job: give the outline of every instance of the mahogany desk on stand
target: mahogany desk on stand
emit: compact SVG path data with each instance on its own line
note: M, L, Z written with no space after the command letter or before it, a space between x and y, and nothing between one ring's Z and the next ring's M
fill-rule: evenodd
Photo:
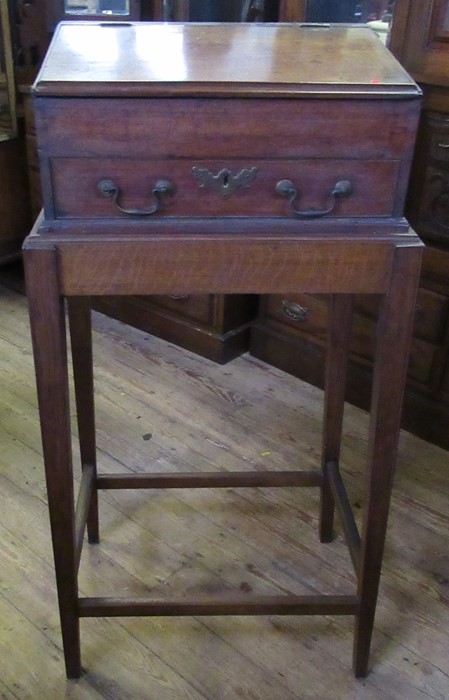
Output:
M288 25L191 25L64 23L59 26L34 87L35 107L45 209L24 247L44 455L66 669L70 678L81 673L79 623L81 617L137 615L301 614L354 615L354 674L366 675L382 559L422 244L403 219L403 206L420 105L419 89L367 28ZM126 475L97 474L96 462L89 295L224 293L259 294L300 292L331 294L332 309L326 377L322 470L315 472L280 471ZM316 486L321 489L320 539L331 541L334 506L339 510L357 578L357 588L346 595L328 595L165 600L79 597L77 573L86 523L90 543L98 542L97 490L104 488L141 488L259 486ZM363 525L359 534L339 471L346 360L351 321L351 295L360 293L382 295L378 325ZM76 509L74 505L64 309L64 298L68 300L83 475Z

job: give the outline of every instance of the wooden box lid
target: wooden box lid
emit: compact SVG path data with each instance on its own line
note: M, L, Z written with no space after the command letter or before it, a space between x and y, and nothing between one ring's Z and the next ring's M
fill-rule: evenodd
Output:
M212 96L291 97L300 96L344 98L349 96L367 98L392 97L407 98L420 96L419 88L372 31L364 26L285 24L212 24L81 22L63 22L58 26L34 87L36 95L94 96Z

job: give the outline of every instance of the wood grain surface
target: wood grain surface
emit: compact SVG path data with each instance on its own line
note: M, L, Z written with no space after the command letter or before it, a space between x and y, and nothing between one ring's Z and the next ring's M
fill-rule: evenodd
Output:
M0 542L0 698L47 698L185 700L233 698L323 700L446 699L449 695L447 660L449 616L447 543L449 534L447 452L402 432L371 656L373 670L363 682L353 678L350 667L353 620L347 618L243 617L209 618L99 619L82 621L83 658L89 673L74 683L65 680L51 547L27 311L24 297L0 287ZM247 355L223 367L102 316L94 315L94 347L100 472L143 473L151 461L159 471L297 468L298 447L302 444L302 468L315 468L319 462L321 446L322 392ZM341 526L336 518L337 539L329 545L318 543L318 494L312 489L232 489L214 490L104 491L100 495L101 545L85 545L79 574L82 595L155 595L168 597L215 593L267 594L328 592L337 596L354 582ZM367 441L367 415L349 405L345 413L342 470L355 513L363 503L363 470ZM81 475L75 458L76 481Z

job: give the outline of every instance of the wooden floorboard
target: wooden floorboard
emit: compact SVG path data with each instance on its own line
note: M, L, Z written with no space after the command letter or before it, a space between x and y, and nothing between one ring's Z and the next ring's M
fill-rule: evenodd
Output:
M449 453L402 432L371 658L372 671L365 680L355 680L351 674L352 618L236 617L82 619L82 660L86 672L78 682L65 679L56 601L26 300L23 296L0 285L0 699L49 698L182 700L247 698L251 700L445 699L449 697L448 657L449 641ZM322 392L247 355L222 367L96 313L94 320L99 469L108 473L176 472L316 468L320 462ZM184 595L315 593L353 594L355 581L341 526L337 520L335 541L325 545L318 542L318 491L288 487L208 490L103 491L100 497L101 545L84 547L79 571L82 596L130 596L180 598ZM360 525L367 438L367 415L349 405L346 412L342 472L350 500ZM80 477L74 424L74 445L77 485Z

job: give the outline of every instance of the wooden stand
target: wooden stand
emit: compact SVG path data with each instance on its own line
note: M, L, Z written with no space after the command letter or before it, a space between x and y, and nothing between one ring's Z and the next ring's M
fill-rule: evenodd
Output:
M37 123L41 141L45 210L25 244L24 253L57 583L67 675L73 679L81 674L79 623L80 617L187 615L337 614L355 616L354 671L358 677L366 674L382 560L422 245L400 214L403 197L396 177L408 167L416 121L416 89L402 72L391 109L391 85L372 109L383 121L383 161L379 164L358 162L354 157L380 147L363 144L367 115L364 98L342 104L344 93L320 107L309 87L273 82L273 76L243 88L239 82L224 87L219 67L216 81L168 88L159 84L126 83L127 99L105 100L104 90L114 90L103 71L101 81L83 83L82 90L95 97L83 102L77 85L75 98L66 69L60 85L51 70L59 70L64 42L60 36L36 86ZM97 474L89 296L151 294L284 294L299 292L324 293L333 295L326 380L322 471L284 471L119 475ZM99 542L97 489L158 488L215 488L247 486L313 486L321 489L320 539L331 541L335 505L341 516L357 579L357 589L345 595L282 596L168 600L79 597L77 574L86 524L90 543ZM370 442L363 527L359 535L339 471L346 366L351 318L351 296L359 293L381 295L372 400ZM124 168L124 178L139 187L133 171L142 166L142 144L134 140L150 118L172 135L170 156L158 166L180 178L179 213L170 214L170 204L145 220L146 211L126 210L120 198L104 203L104 191L77 190L79 184L112 166L105 149L116 149L114 167ZM221 191L205 199L185 169L186 153L195 148L201 163L207 148L224 160L224 152L238 152L239 145L251 150L252 176L259 167L261 188L229 195L232 168L222 177ZM355 196L345 204L334 193L325 208L299 212L283 199L277 173L289 168L308 171L313 186L351 169ZM74 505L64 298L68 303L83 476L76 509ZM333 109L335 130L346 130L346 139L337 138L332 149L354 154L347 165L339 159L329 162L286 160L288 148L323 152L322 131L315 124ZM205 56L235 29L185 28L182 59L185 63L192 32L194 67L200 39ZM261 49L267 60L267 42L274 41L269 67L281 56L281 64L290 68L289 51L296 53L296 29L288 29L280 45L277 30L266 28ZM121 133L112 144L106 124L95 122L105 105L114 105L122 118L135 120L126 142ZM199 104L205 130L218 129L216 142L208 143L182 126L186 108L195 115ZM393 175L383 195L368 196L366 167L375 184L380 172ZM310 135L307 139L285 139L285 119L277 119L280 111L289 116L289 127ZM235 118L247 119L250 146L242 143ZM353 114L350 133L345 118L338 120L343 109ZM196 93L220 96L196 103ZM119 205L120 215L104 215L113 204ZM127 27L106 30L128 38ZM336 32L337 41L347 41L348 31ZM168 147L155 139L148 150ZM386 215L389 186L395 189ZM227 122L219 122L217 114L231 114ZM364 207L378 216L361 217ZM79 24L66 30L84 33ZM76 115L86 113L82 128ZM300 110L304 121L298 124L296 109ZM119 156L121 148L133 165ZM249 125L253 116L260 115L256 125ZM172 163L176 148L180 161ZM82 35L80 47L89 44ZM393 144L391 134L401 134ZM315 170L322 168L316 184Z
M24 250L50 512L60 608L68 677L80 676L79 618L88 616L157 615L278 614L341 614L357 616L353 666L357 676L366 675L386 528L416 290L422 248L412 233L398 242L391 240L336 241L297 236L273 240L229 237L205 242L202 238L140 240L134 244L124 237L113 242L68 240L61 242L35 235L30 235ZM96 466L89 294L108 293L172 293L160 270L169 264L180 280L185 276L184 253L189 256L188 286L178 287L179 293L203 292L206 288L222 293L317 291L335 292L330 337L325 398L323 473L297 472L266 472L202 474L96 475ZM194 487L287 486L320 486L322 495L321 540L331 540L334 501L341 515L358 582L358 591L346 596L285 596L272 599L245 599L168 601L78 598L77 573L86 522L91 543L98 542L97 489ZM370 437L370 457L366 479L366 510L361 538L358 533L338 469L344 399L344 375L349 335L351 290L385 295L379 323ZM76 512L73 507L73 484L63 297L68 297L83 476ZM206 246L208 259L215 261L205 273L202 261ZM239 266L235 265L241 245L246 249ZM130 253L124 267L122 257L123 247ZM144 279L153 280L150 290L145 287ZM104 260L109 260L109 276L104 267ZM113 272L119 269L123 278Z

